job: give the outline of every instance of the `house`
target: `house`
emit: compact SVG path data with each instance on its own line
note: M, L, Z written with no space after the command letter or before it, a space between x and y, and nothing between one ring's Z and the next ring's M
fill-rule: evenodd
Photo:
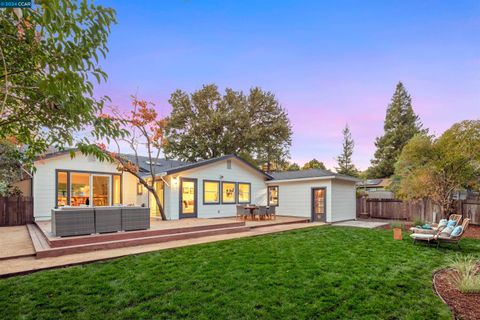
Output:
M235 155L227 155L211 159L192 163L173 160L160 159L154 164L156 175L155 187L160 197L167 219L172 220L195 217L202 218L232 217L236 215L236 205L253 204L275 206L278 215L294 216L329 222L354 219L356 215L355 186L357 179L323 170L316 169L286 172L266 173ZM77 151L72 159L69 152L52 153L35 162L36 171L32 179L32 190L34 201L34 216L36 220L49 220L51 209L63 206L106 206L122 204L149 206L152 218L161 216L153 197L149 194L132 174L118 171L114 163L100 161L94 157L84 155ZM149 176L150 164L147 157L139 157L140 173Z
M383 178L379 179L370 179L362 181L357 183L357 188L359 192L364 193L370 198L381 199L391 199L395 198L394 193L387 188L390 186L391 180L388 178Z

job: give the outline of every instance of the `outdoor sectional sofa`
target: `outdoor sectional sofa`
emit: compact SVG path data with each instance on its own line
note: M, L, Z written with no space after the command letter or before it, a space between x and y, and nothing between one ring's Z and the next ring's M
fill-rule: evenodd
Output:
M99 207L95 208L89 207L84 208L78 207L72 207L56 209L52 209L52 217L51 221L52 227L52 235L61 237L66 236L86 235L96 233L124 231L150 229L150 224L149 207L127 207L113 206L111 207Z

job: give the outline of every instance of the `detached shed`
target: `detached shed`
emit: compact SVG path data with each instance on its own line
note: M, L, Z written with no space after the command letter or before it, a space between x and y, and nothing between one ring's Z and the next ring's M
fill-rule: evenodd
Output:
M278 172L268 173L274 179L266 181L268 188L268 205L276 206L276 212L280 215L304 217L309 218L313 221L334 222L356 219L356 183L361 180L348 176L334 173L328 170L316 169L309 169L307 170Z

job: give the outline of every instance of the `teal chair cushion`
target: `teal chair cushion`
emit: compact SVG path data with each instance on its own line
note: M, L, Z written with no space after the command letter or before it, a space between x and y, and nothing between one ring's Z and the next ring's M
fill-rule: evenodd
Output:
M440 235L443 237L450 237L452 232L454 229L454 227L452 226L448 226L442 230Z
M462 233L463 229L463 227L462 226L458 226L456 227L455 227L451 233L452 238L453 237L456 237L460 235Z
M457 221L455 220L449 220L447 224L447 227L455 227L457 225Z
M448 220L446 219L442 219L439 221L438 228L443 228L447 226Z

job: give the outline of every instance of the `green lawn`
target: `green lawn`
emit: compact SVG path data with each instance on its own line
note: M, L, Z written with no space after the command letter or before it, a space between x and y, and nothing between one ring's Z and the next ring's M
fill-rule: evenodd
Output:
M194 319L254 318L303 319L307 318L338 319L451 319L450 311L433 293L431 280L432 272L443 265L447 256L455 255L454 249L437 249L411 245L410 240L392 241L391 231L324 226L317 228L188 247L122 258L113 261L41 272L0 280L0 318L5 319L19 318L38 319L118 319L185 318ZM466 239L462 244L464 253L480 253L480 241Z

